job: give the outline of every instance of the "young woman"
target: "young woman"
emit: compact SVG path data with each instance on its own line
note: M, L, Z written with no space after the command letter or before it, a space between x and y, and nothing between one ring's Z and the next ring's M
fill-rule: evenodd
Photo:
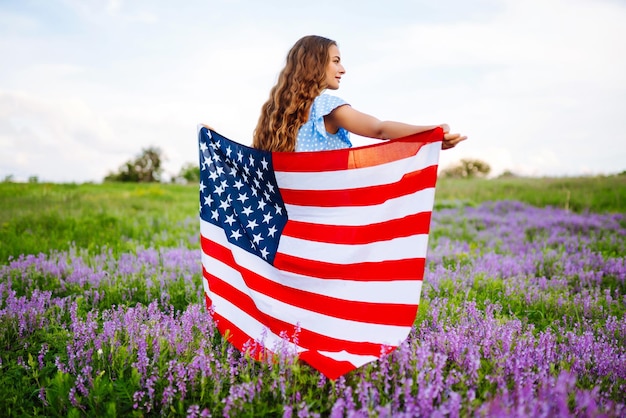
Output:
M356 110L340 98L323 93L324 90L337 90L345 70L342 64L339 50L335 41L319 36L305 36L296 42L287 55L286 64L279 76L277 84L271 90L269 100L263 105L260 117L253 136L253 147L269 151L313 151L345 148L353 146L348 136L350 132L361 136L382 139L393 139L441 127L445 133L442 149L450 149L468 137L455 133L449 133L448 125L417 126L393 121L381 121L374 117Z

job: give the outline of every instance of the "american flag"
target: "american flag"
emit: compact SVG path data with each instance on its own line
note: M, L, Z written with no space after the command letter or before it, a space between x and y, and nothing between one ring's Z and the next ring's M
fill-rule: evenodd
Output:
M270 351L286 346L306 362L332 380L385 355L407 338L415 319L420 297L443 131L439 129L374 145L333 151L291 153L262 151L236 143L205 127L199 127L200 164L200 224L204 289L207 305L221 333L241 351L260 346Z

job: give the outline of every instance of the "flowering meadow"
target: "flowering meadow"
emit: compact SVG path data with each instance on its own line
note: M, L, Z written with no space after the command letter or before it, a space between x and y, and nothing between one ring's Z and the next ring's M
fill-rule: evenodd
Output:
M171 224L171 235L186 237L175 245L138 245L122 252L104 246L97 251L72 246L68 249L10 257L0 265L0 414L8 416L140 416L234 417L245 416L312 417L431 417L456 416L565 417L626 416L626 214L574 212L562 208L532 206L512 199L471 205L438 205L433 213L425 280L416 323L408 339L397 350L332 382L299 360L285 347L268 347L277 355L259 363L238 352L221 337L203 303L197 219ZM160 242L172 243L163 231Z

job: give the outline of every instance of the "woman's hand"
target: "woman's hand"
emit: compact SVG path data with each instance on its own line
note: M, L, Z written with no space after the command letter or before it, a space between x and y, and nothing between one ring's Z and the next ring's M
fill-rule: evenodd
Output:
M453 133L453 134L448 133L443 136L445 137L444 138L442 144L442 149L445 150L453 148L459 143L467 139L467 136L461 136L463 135L457 133Z
M449 125L445 124L438 125L443 129L444 133L444 138L442 142L442 149L445 150L453 148L459 143L467 139L467 136L463 136L458 133L449 133Z

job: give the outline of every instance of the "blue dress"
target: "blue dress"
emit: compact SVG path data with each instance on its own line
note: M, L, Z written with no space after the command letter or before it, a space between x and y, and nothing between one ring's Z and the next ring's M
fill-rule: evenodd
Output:
M345 129L340 127L336 134L327 133L324 123L324 116L328 115L337 107L348 104L343 99L327 94L322 94L315 98L310 110L309 119L299 129L296 141L296 147L295 151L299 152L304 151L312 151L333 150L353 147L349 137L349 132Z

